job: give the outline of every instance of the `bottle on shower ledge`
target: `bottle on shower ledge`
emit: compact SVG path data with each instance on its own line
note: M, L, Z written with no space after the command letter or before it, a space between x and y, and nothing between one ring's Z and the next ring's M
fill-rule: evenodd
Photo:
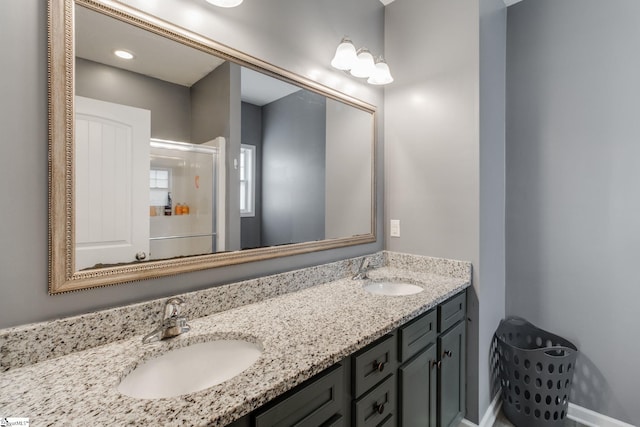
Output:
M172 214L172 204L171 193L169 192L167 196L167 203L164 208L164 215L167 216L171 216Z

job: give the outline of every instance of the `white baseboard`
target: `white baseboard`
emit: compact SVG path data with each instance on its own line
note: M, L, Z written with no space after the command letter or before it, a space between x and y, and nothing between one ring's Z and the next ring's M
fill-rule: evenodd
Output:
M470 421L466 419L463 419L460 423L459 427L478 427L477 425Z
M466 419L463 419L459 427L492 427L500 411L501 406L502 402L500 398L500 393L497 393L488 408L481 420L479 426Z
M618 420L583 407L569 402L569 407L567 411L567 418L589 427L637 427ZM498 417L502 404L501 393L497 393L491 402L479 424L475 424L464 418L460 423L460 427L492 427Z
M635 427L632 425L615 419L569 402L568 407L567 418L585 425L589 427Z
M637 427L630 424L626 423L569 402L568 407L567 418L589 427ZM479 426L464 418L460 423L460 427L492 427L496 420L501 408L502 402L500 398L501 393L498 393L494 398L481 420Z

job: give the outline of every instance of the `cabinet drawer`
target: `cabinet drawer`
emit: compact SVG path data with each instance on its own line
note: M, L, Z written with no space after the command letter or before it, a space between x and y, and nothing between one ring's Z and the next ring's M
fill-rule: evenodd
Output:
M359 397L365 392L385 378L395 370L396 350L396 344L395 336L387 336L353 357L353 372L354 394L355 398Z
M319 377L284 399L257 412L255 416L255 427L274 427L320 425L329 421L333 416L341 411L343 402L343 370L342 365L338 364Z
M431 344L435 342L437 335L436 324L437 314L436 310L431 310L403 326L399 330L398 337L399 343L398 347L399 351L399 360L401 363L406 361Z
M346 427L345 421L343 416L338 414L337 414L328 421L320 426L323 427Z
M355 402L354 409L355 427L375 427L381 425L387 425L394 415L395 411L396 400L395 396L396 378L394 375L390 375L387 379L367 393Z
M438 308L438 332L444 332L457 322L465 317L466 309L466 293L463 292L443 303Z

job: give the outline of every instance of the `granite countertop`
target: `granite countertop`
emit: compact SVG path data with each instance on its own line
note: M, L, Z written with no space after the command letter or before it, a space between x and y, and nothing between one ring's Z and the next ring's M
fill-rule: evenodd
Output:
M414 295L395 297L373 295L361 289L363 282L346 279L337 280L280 296L189 321L191 331L174 339L143 345L140 338L146 331L135 337L0 373L0 416L28 417L32 426L53 425L62 422L66 425L160 425L225 426L318 373L411 319L428 310L469 286L470 278L457 278L390 267L383 267L369 272L371 279L393 278L406 280L424 287L425 291ZM221 384L202 391L177 397L149 400L127 397L115 390L121 378L143 361L170 349L218 338L240 338L260 343L264 350L259 360L244 372Z

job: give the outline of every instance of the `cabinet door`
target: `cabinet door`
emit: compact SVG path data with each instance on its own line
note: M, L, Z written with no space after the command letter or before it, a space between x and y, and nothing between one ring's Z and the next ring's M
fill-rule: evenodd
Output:
M437 379L437 350L435 344L430 346L399 368L398 372L399 378L399 427L436 427Z
M439 371L438 386L439 398L438 402L439 410L439 427L448 427L454 425L461 420L465 412L465 393L466 371L465 373L466 346L465 342L466 336L466 323L462 320L438 338L438 353L441 362Z

